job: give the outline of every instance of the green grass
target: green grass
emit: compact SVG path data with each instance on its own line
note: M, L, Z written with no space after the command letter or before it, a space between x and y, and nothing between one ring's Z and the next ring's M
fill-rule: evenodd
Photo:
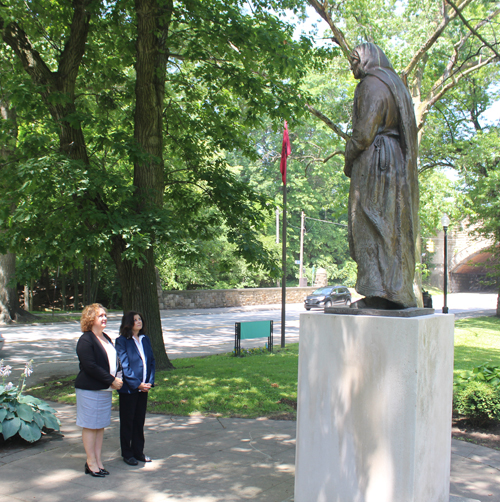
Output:
M150 391L148 406L149 412L186 416L197 414L212 416L253 418L264 416L272 418L295 419L296 413L298 358L298 344L291 344L282 349L275 349L274 354L264 353L239 358L229 354L173 360L176 370L157 372L155 388ZM29 389L29 393L40 398L74 404L76 399L73 385L74 377L70 377ZM113 393L113 404L118 406L117 394Z
M51 323L74 322L79 322L81 318L81 311L68 311L56 310L52 311L47 309L43 311L30 311L30 313L37 317L34 319L22 319L18 322L21 324L46 324ZM122 310L108 310L108 314L111 313L122 313Z
M73 314L75 315L67 314L63 315L53 314L44 314L36 313L37 318L33 319L23 320L18 323L23 324L47 324L52 323L75 322L79 322L82 314Z
M156 376L156 387L149 393L149 412L186 416L197 414L212 416L256 418L262 416L295 419L296 413L298 361L298 344L291 344L282 349L275 349L274 354L262 353L240 358L227 354L174 360L175 370L158 372ZM487 361L500 366L500 317L482 317L457 320L455 326L455 374L461 374ZM29 389L29 393L44 399L75 404L75 394L73 386L74 376ZM114 404L118 406L118 398L114 392Z
M461 319L455 322L455 374L463 374L467 370L471 370L475 367L485 362L491 361L495 365L500 366L500 318L494 317L481 317L477 318Z
M433 296L443 295L443 290L439 288L437 288L433 286L428 286L430 287L423 286L423 289L429 293Z

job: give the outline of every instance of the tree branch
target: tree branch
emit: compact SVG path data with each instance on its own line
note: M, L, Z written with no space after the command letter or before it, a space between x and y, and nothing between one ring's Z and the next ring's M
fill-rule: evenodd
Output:
M403 71L401 75L402 80L406 85L408 76L423 57L434 44L444 31L450 21L457 17L456 11L449 16L445 11L443 19L432 35L431 35L413 57L411 61ZM465 0L459 5L458 9L463 9L473 1L471 0Z
M335 124L327 117L322 113L310 105L306 104L306 108L315 116L321 120L339 136L346 141L350 140L350 136L345 133Z
M325 163L332 158L337 155L340 155L345 156L345 151L341 150L338 150L329 155L324 159L323 158L322 162Z
M495 56L492 56L486 60L468 68L468 69L460 73L456 72L456 73L452 75L452 80L448 84L443 86L441 90L431 98L429 98L421 103L423 104L419 107L425 111L420 114L421 119L417 125L419 130L422 128L425 122L425 116L428 110L438 101L444 96L444 94L454 87L455 87L458 82L471 73L489 64L494 61L500 59Z
M62 53L58 69L59 76L62 80L63 90L73 96L76 79L82 58L85 51L85 46L89 30L90 18L90 12L86 10L91 0L73 0L73 6L74 12L70 31L70 35Z
M327 0L324 0L322 4L317 0L308 0L309 3L316 11L328 24L334 35L334 40L340 47L345 57L350 61L350 56L351 50L346 40L342 31L336 26L331 17L327 9Z
M4 27L2 21L2 38L13 50L19 58L25 70L30 76L35 84L46 87L46 90L41 94L45 97L47 97L51 89L55 87L55 77L38 53L31 45L25 32L21 29L17 23L13 22Z
M495 55L500 58L499 54L494 47L490 44L472 27L462 14L457 6L450 0L445 1L454 9L456 13L460 18L466 27L485 45L490 48ZM499 10L497 10L495 15L498 14Z

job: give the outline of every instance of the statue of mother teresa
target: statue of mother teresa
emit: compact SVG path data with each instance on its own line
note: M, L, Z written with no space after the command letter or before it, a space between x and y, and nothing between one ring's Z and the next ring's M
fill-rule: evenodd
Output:
M358 308L399 309L417 306L413 289L416 255L416 240L418 232L418 212L419 198L417 164L418 148L417 130L412 99L406 86L396 73L383 51L373 43L365 43L355 48L351 55L351 69L355 78L360 80L355 91L353 110L353 133L346 146L344 172L350 179L348 234L350 253L358 267L356 291L366 297L355 304Z

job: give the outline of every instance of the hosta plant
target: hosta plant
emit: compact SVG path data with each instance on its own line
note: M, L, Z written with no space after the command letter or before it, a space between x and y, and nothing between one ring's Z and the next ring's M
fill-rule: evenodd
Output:
M4 361L0 359L0 375L2 378L2 384L0 384L0 432L5 440L17 434L25 440L29 442L34 442L40 439L44 432L52 430L59 430L60 422L55 415L56 411L43 401L35 397L27 395L23 395L26 379L32 372L33 359L26 364L17 386L11 382L5 383L6 378L11 374L12 367L8 365L4 365Z

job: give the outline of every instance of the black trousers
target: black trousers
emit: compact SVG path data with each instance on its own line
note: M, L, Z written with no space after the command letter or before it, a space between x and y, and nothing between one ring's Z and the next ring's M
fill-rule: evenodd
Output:
M143 456L144 444L144 426L146 414L148 392L137 392L131 394L119 393L120 438L121 450L123 458L138 457Z

